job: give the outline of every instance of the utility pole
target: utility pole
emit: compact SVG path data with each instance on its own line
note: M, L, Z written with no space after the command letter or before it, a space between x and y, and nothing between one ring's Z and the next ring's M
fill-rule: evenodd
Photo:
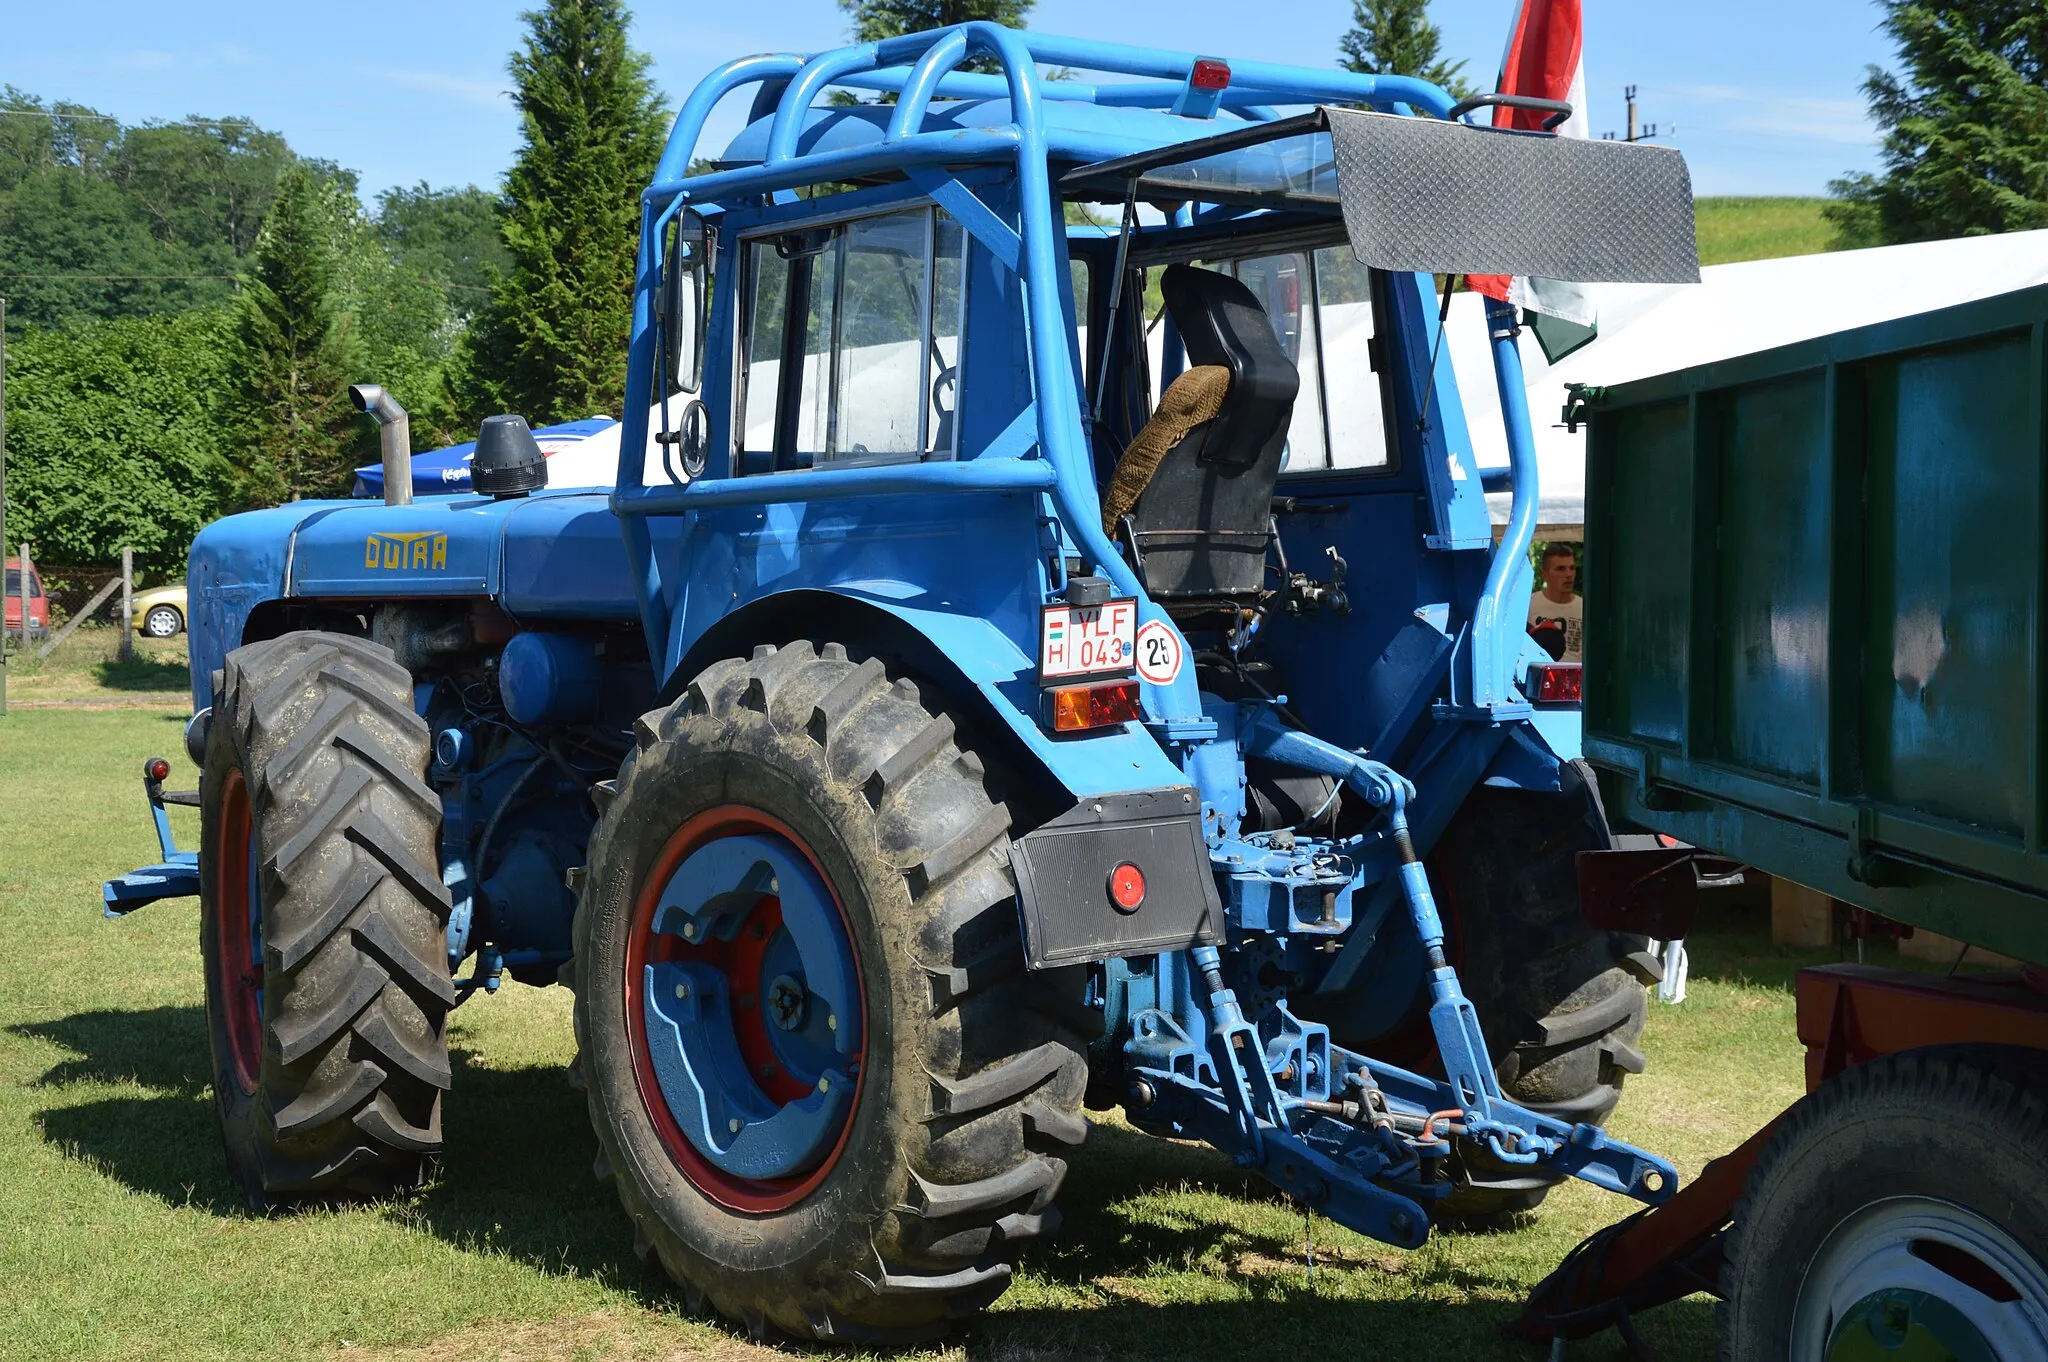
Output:
M1675 125L1661 132L1657 124L1640 124L1638 118L1637 97L1638 87L1632 84L1625 87L1626 113L1625 135L1619 139L1632 144L1637 142L1675 134ZM1617 140L1617 134L1611 131L1602 134L1602 140Z

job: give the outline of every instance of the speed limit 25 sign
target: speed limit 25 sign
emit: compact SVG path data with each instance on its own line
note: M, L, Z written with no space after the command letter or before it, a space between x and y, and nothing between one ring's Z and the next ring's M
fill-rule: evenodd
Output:
M1138 629L1135 640L1135 660L1139 676L1146 682L1157 685L1167 685L1176 678L1183 664L1184 648L1179 635L1165 623L1156 620L1145 623Z

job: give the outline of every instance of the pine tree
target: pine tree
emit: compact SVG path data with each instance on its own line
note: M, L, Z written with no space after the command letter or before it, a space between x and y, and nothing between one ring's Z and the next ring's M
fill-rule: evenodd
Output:
M355 347L340 295L341 241L354 200L352 184L318 177L304 165L289 169L279 181L277 196L256 238L237 304L233 364L242 448L240 497L248 505L269 505L300 496L343 495L351 483L358 432L345 387L358 376L352 372Z
M1427 0L1352 0L1354 26L1339 40L1340 67L1356 73L1416 76L1440 85L1456 99L1464 99L1476 91L1460 75L1466 62L1449 63L1438 59L1442 34L1427 17Z
M853 40L863 43L975 21L991 22L1014 28L1023 28L1037 0L840 0L841 7L853 16Z
M1902 70L1896 74L1871 66L1864 88L1873 118L1883 130L1883 175L1855 174L1832 182L1840 201L1823 210L1838 228L1838 245L1861 246L2048 227L2048 9L2037 0L1880 0L1885 31L1897 42Z
M529 34L510 62L524 140L508 179L500 232L511 262L467 336L459 380L471 414L517 411L537 425L622 410L639 221L639 196L657 165L668 119L648 74L649 58L628 46L628 16L621 0L550 0L544 9L524 14Z

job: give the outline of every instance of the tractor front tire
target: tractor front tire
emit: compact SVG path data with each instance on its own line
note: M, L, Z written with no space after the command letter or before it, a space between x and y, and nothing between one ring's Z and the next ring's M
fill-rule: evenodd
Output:
M441 1099L451 1080L443 1020L455 997L446 962L448 895L436 867L441 803L422 778L429 752L426 725L412 710L412 680L384 647L342 635L296 632L231 652L218 679L202 781L201 934L214 1090L231 1171L255 1209L272 1209L300 1201L388 1194L417 1183L441 1144Z
M1025 971L1009 852L1009 813L985 791L983 763L961 744L950 717L876 659L854 662L840 645L798 642L710 665L671 707L644 716L593 839L573 939L579 1064L599 1145L598 1176L613 1180L639 1241L686 1290L759 1336L897 1343L935 1335L1003 1292L1022 1243L1053 1228L1067 1150L1086 1136L1080 1105L1085 1076L1078 975ZM658 1008L681 1015L686 977L697 982L689 1006L709 1021L696 1044L746 1050L746 1062L690 1069L727 1075L712 1098L726 1111L785 1114L822 1086L812 1071L825 1058L859 1075L836 1131L768 1177L739 1177L719 1163L726 1122L695 1119L669 1096L680 1051ZM755 865L740 894L676 868L720 843L783 858L773 882ZM858 1049L833 1057L812 1020L792 1032L791 1017L818 1018L823 1007L812 968L836 946L847 987L830 1021L835 1045L861 1026ZM746 917L720 931L677 926L669 905L703 902ZM811 887L808 910L790 900L792 866ZM775 989L783 1000L776 1033L758 1017ZM801 971L789 964L798 943L815 950Z

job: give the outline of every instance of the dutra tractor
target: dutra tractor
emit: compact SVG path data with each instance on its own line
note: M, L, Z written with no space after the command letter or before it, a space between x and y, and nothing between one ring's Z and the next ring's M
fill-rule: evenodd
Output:
M1671 1165L1602 1131L1640 1054L1650 943L1582 918L1574 858L1615 844L1578 741L1577 668L1554 664L1523 632L1538 487L1511 307L1487 308L1512 466L1481 472L1441 334L1454 277L1476 272L1583 280L1696 279L1689 180L1675 151L1552 136L1564 106L1497 94L1458 103L1434 84L1070 40L976 23L812 55L753 55L719 67L690 94L644 195L617 486L557 491L518 416L485 421L467 495L411 498L403 412L375 387L354 392L386 434L384 501L297 502L208 526L189 559L196 795L163 793L167 762L145 774L151 801L199 803L201 840L107 886L109 912L197 893L215 1090L231 1170L261 1206L384 1192L418 1181L441 1145L449 1010L510 978L573 988L577 1060L600 1152L638 1239L690 1294L759 1332L833 1339L915 1339L990 1303L1039 1234L1096 1107L1162 1136L1206 1141L1325 1217L1399 1247L1421 1245L1434 1223L1505 1217L1574 1176L1650 1204L1675 1192ZM699 161L706 118L729 95L752 110L733 144ZM1512 497L1496 544L1485 493Z

